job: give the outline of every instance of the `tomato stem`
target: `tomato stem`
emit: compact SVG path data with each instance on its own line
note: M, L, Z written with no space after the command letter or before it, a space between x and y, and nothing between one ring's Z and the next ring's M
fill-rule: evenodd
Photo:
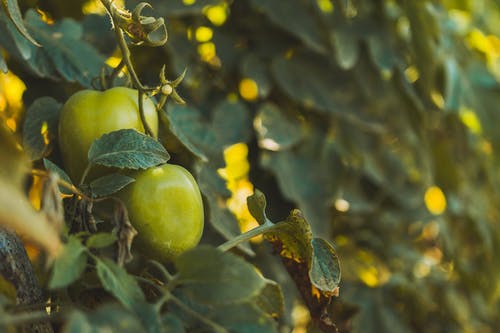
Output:
M274 229L275 224L268 220L263 224L257 227L239 235L228 241L218 246L218 249L225 252L245 241L247 241L254 237L269 232L273 227Z

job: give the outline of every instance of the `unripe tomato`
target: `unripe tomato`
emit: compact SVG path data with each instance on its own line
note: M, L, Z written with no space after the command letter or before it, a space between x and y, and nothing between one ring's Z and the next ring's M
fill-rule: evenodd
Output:
M170 261L183 252L196 246L200 240L203 231L204 221L203 203L198 185L190 172L178 165L166 164L160 166L137 172L131 176L136 180L119 193L119 197L123 200L128 210L130 222L138 231L136 242L140 251L149 257L165 262Z
M83 90L72 95L64 105L60 115L59 130L59 144L65 168L72 180L78 183L88 163L87 154L92 142L104 134L121 129L135 129L144 133L144 129L140 116L138 104L138 90L122 87L115 87L103 92L91 90ZM154 103L146 97L143 104L146 120L154 135L158 136L158 118Z

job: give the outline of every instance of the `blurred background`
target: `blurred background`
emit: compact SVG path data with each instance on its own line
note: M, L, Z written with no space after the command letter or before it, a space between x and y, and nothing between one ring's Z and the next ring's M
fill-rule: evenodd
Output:
M178 92L187 102L187 106L169 105L163 115L164 130L161 139L177 163L189 166L196 174L208 206L208 228L203 242L216 244L256 225L246 207L246 198L257 187L267 195L269 216L274 222L285 218L292 207L300 208L316 234L333 242L342 264L340 295L331 305L335 321L342 332L495 332L500 326L500 223L499 169L500 135L500 0L232 0L151 0L153 16L165 17L169 35L166 46L158 48L133 48L133 59L145 84L155 85L161 65L166 64L169 79L175 79L186 67L188 72ZM0 75L0 113L10 129L20 132L25 107L38 97L50 95L63 103L72 92L92 85L91 80L64 75L72 69L47 66L45 71L30 70L27 58L12 52L7 59L10 71ZM37 9L39 18L50 25L65 20L67 29L75 23L83 40L92 45L109 65L117 65L120 57L111 27L99 1L22 0L23 9ZM302 306L296 289L278 262L268 259L269 247L257 240L251 246L256 254L251 260L267 276L283 284L286 306L282 332L310 332L307 309ZM126 8L133 8L139 1L125 1ZM96 76L101 68L88 65Z

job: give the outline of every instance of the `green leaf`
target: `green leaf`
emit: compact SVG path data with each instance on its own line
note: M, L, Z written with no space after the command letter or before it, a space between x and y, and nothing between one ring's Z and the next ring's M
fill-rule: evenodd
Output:
M249 110L244 104L238 101L232 101L225 99L216 105L213 115L212 124L209 128L214 134L216 140L215 144L217 144L216 148L226 148L226 147L239 142L248 142L252 135L252 121Z
M90 321L83 312L77 311L73 311L69 316L68 320L64 326L63 331L65 333L90 333L94 332L92 325Z
M90 187L92 195L95 198L108 196L117 192L129 184L135 181L134 178L119 174L113 173L96 179L90 183Z
M36 46L40 47L41 45L36 41L35 41L26 28L24 24L22 16L17 0L2 0L2 2L7 13L7 14L16 27L19 32L29 41Z
M12 27L10 22L5 22L0 14L0 21L4 21L8 35L2 34L0 38L11 56L16 58L37 75L41 77L55 79L63 79L69 82L77 82L86 87L91 87L93 78L98 77L102 67L105 66L104 58L91 46L82 40L82 29L80 24L71 19L65 19L50 25L43 21L40 15L30 8L25 14L25 24L30 34L44 47L38 47L30 43L18 32Z
M272 72L278 86L292 99L300 103L307 109L313 109L318 112L329 114L342 114L349 106L351 109L357 95L350 93L346 95L346 91L355 91L356 88L345 73L334 67L325 59L309 53L300 53L290 58L286 58L283 56L276 57L272 64ZM323 75L328 72L330 75Z
M205 246L201 246L184 253L176 259L175 264L178 271L176 282L181 285L183 294L195 301L209 305L225 304L229 303L242 302L256 296L265 285L265 280L256 272L254 267L239 257L231 253L225 253L211 247Z
M96 165L97 164L109 167L125 168L130 169L145 169L165 163L169 160L170 156L163 146L153 138L132 129L122 129L105 134L93 142L89 150L88 155L89 163Z
M300 263L308 263L312 255L312 248L311 244L312 240L312 232L310 226L299 210L295 209L290 212L290 213L286 220L275 224L275 226L263 236L273 244L281 256L284 258L290 259Z
M257 133L259 145L261 148L273 151L288 149L300 142L303 136L303 124L300 120L299 115L291 112L286 112L273 103L265 103L259 109L254 120L254 126Z
M49 160L44 158L43 161L44 166L47 171L53 172L59 175L60 179L64 180L65 181L69 184L73 184L71 180L65 171ZM61 193L66 194L72 194L72 191L63 186L59 186L59 189Z
M258 57L254 54L249 54L244 57L241 63L241 69L240 69L242 77L249 78L253 80L257 83L258 89L258 93L260 98L266 98L270 93L273 86L269 71L269 67L265 60Z
M185 333L185 330L182 321L175 315L171 313L166 313L162 318L162 325L166 333L167 332Z
M2 45L9 53L11 55L18 58L22 61L29 59L33 54L34 45L21 34L17 29L13 22L5 15L3 11L0 11L0 32L0 41Z
M170 130L185 147L193 154L203 161L208 161L205 151L205 146L204 142L208 139L208 141L214 141L213 136L211 136L202 122L200 114L196 108L174 105L167 114Z
M89 237L86 241L86 246L90 248L104 248L109 246L113 244L117 241L117 236L110 233L103 232L99 232L101 233L94 234Z
M70 237L61 254L55 260L49 284L49 289L56 289L66 287L80 277L86 266L87 260L86 249L76 237Z
M27 110L23 126L23 146L30 156L33 161L45 157L49 154L54 145L54 142L57 136L59 116L59 113L61 109L61 104L51 97L41 97L34 101Z
M227 330L232 333L251 333L255 332L262 333L278 333L279 331L275 320L256 305L249 303L242 303L238 304L230 304L216 307L207 317L216 322Z
M136 280L121 267L111 260L107 258L102 258L96 261L97 274L105 290L109 292L125 306L130 309L133 309L138 302L144 302L145 298L143 293Z
M338 257L334 248L326 240L319 238L314 238L312 241L313 255L309 275L312 284L324 294L338 296L338 290L341 277L340 264Z
M284 308L284 297L280 286L277 282L270 280L266 280L266 284L259 294L255 299L255 303L257 307L269 315L275 318L279 317L283 314Z
M247 198L247 203L249 211L253 217L257 220L258 223L262 225L268 221L265 210L267 205L265 196L259 189L255 189L253 194Z
M313 50L320 53L326 53L328 48L325 41L325 37L317 18L312 13L312 9L307 2L299 0L276 1L260 0L252 0L252 4L258 11L262 11L274 23L284 30L289 32L304 42L304 44Z
M62 331L64 333L100 333L111 332L130 333L145 332L147 331L135 314L127 310L116 304L107 304L102 306L101 306L95 311L85 314L79 311L73 311L69 317Z

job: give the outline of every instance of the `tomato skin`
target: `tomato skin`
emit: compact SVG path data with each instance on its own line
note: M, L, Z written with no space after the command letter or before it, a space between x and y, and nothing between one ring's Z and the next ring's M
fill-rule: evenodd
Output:
M138 235L133 245L146 256L162 262L169 262L183 252L196 246L199 242L203 232L204 220L203 202L198 185L190 172L178 165L166 164L160 166L137 172L131 176L137 179L118 194L127 208L131 224L137 229Z
M121 129L136 129L144 134L144 129L140 116L138 104L138 94L137 90L124 87L116 87L105 91L83 90L72 95L64 105L60 115L59 128L59 145L65 169L74 182L79 182L88 162L87 153L94 140L109 132ZM158 118L155 106L149 98L145 98L143 103L146 121L157 138L158 132Z

